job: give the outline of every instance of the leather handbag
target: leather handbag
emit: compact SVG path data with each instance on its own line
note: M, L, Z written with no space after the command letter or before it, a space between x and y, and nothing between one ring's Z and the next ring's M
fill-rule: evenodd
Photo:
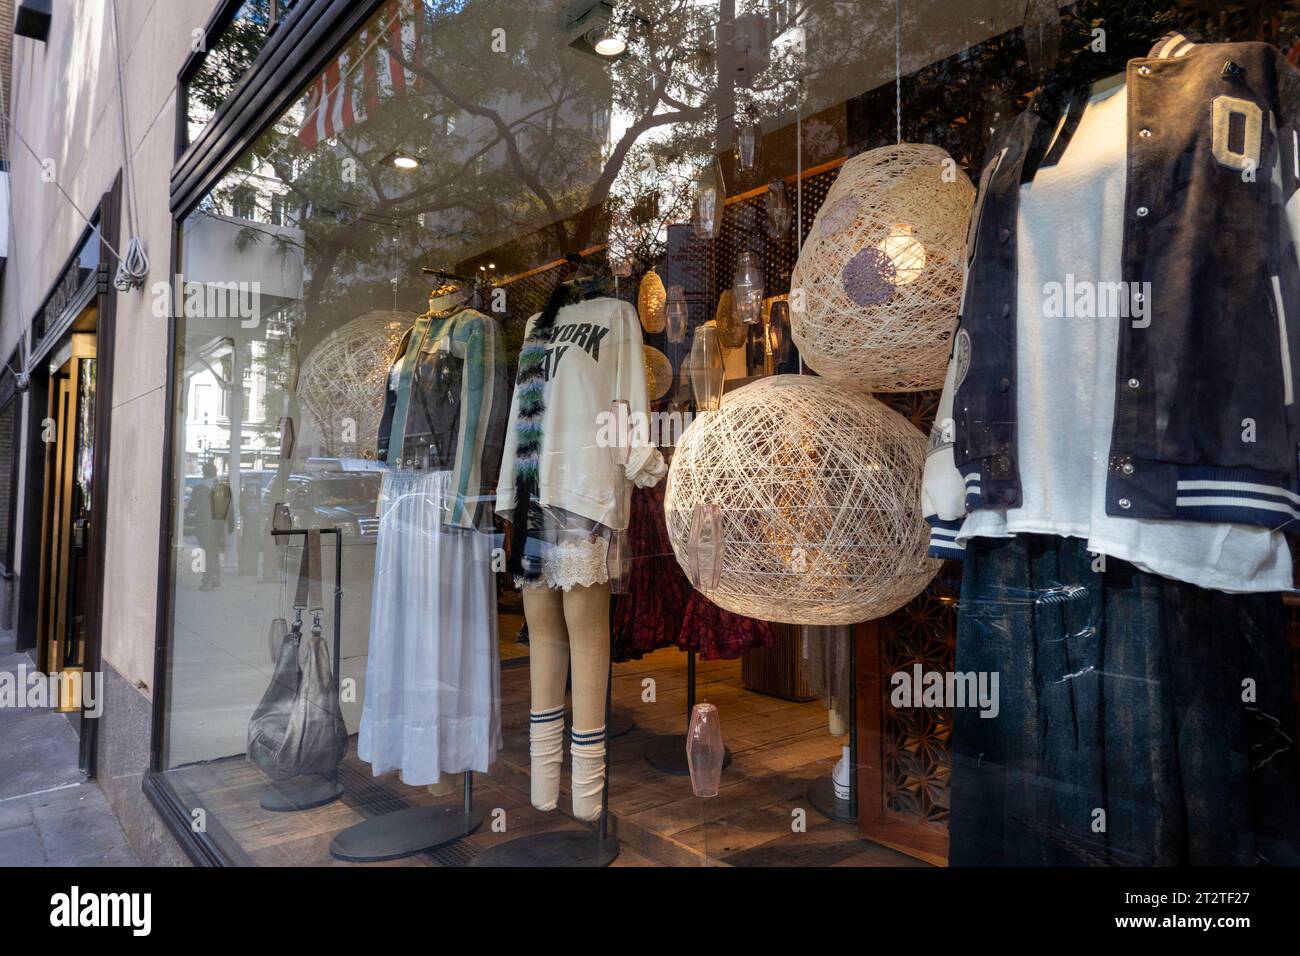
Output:
M309 529L303 553L296 592L294 622L282 639L270 684L250 719L247 750L250 760L275 780L285 780L304 774L333 774L347 749L348 736L332 674L329 648L321 634L320 613L322 609L320 572L321 546L319 529ZM302 611L311 611L313 622L300 665L302 645Z

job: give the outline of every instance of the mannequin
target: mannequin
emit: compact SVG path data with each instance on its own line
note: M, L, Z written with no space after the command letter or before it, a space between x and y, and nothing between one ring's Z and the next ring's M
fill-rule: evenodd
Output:
M370 644L357 754L378 774L397 769L407 785L426 786L437 796L451 792L463 771L486 772L500 747L496 603L491 568L492 520L484 501L498 469L507 403L503 356L496 321L472 308L476 293L472 283L441 275L426 312L407 334L390 371L378 445L379 459L387 465L377 510L379 521Z
M554 587L523 590L524 611L529 627L530 671L530 755L532 764L531 803L540 810L553 810L558 802L563 743L564 694L567 674L572 669L573 726L571 751L572 765L573 816L581 820L592 820L599 816L604 779L605 733L605 709L610 653L608 622L610 591L608 582L562 590Z
M572 811L575 818L588 822L600 816L605 772L605 709L610 661L608 548L610 536L627 529L631 486L654 486L668 471L662 457L648 439L648 407L640 323L633 306L604 296L583 300L579 288L561 285L552 294L545 309L528 321L498 484L497 511L512 523L512 545L508 566L521 590L530 639L530 731L531 803L545 812L558 806L564 734L564 693L567 674L572 676ZM599 441L600 417L616 401L626 401L632 413L626 464Z

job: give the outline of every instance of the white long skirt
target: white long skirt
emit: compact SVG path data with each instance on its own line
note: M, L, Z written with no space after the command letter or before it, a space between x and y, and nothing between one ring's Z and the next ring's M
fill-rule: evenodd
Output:
M378 507L379 522L366 679L358 742L359 757L371 764L375 775L400 769L403 782L415 786L436 783L441 773L486 772L501 747L497 615L491 564L492 535L484 532L443 527L441 520L452 484L450 471L434 472L389 472L384 477Z

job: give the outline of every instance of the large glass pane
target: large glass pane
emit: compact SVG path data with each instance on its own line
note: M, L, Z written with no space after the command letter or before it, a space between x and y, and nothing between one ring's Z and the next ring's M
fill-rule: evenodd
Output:
M963 585L956 526L931 536L922 511L937 504L925 461L965 440L1007 443L1008 421L950 408L953 389L985 377L989 396L1010 394L1012 379L988 371L1016 349L972 344L963 301L1011 320L1013 280L981 264L1005 252L1041 282L1018 293L1031 309L1054 276L1120 251L1124 233L1124 112L1114 141L1091 105L1074 119L1099 133L1096 205L1066 183L1048 198L1079 216L1019 224L1036 242L1011 254L1015 211L990 196L1032 196L1070 169L1070 110L1058 116L1061 134L1002 148L1021 111L1051 95L1105 95L1187 11L1135 18L1108 0L1071 5L660 0L650 3L388 0L184 219L178 300L168 672L163 763L167 778L230 856L250 864L353 862L674 865L912 865L947 861L953 775L962 772L954 729L1007 748L1047 731L1026 717L1034 700L1065 721L1043 673L1079 688L1103 612L1034 631L1043 670L1009 685L1025 610L1068 605L1092 585L997 575L982 549L1025 547L1039 534L1077 571L1089 536L1062 525L971 530L987 579ZM1095 792L1069 774L1120 756L1087 733L1027 775L1032 816L1042 787L1085 816ZM1012 480L1003 455L952 479L959 511ZM244 66L232 46L204 86L213 107ZM1217 39L1278 39L1265 19L1211 27ZM1048 461L1061 513L1093 500ZM1224 115L1227 153L1240 154L1253 125ZM959 612L968 636L984 665L958 673ZM1036 183L1002 181L1027 150L1041 166ZM1286 576L1287 545L1267 530L1258 541ZM1071 432L1060 451L1092 456L1097 434ZM1076 428L1092 386L1054 421ZM1150 562L1109 555L1148 585ZM1050 374L1078 375L1093 343ZM1128 847L1144 861L1156 836L1144 831ZM969 826L999 816L993 802L980 802ZM1092 823L1056 816L1062 833ZM1130 660L1112 680L1139 679ZM1017 731L999 707L1034 725Z

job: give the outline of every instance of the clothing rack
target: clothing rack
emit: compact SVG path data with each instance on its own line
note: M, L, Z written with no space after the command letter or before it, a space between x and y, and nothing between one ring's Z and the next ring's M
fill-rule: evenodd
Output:
M689 776L689 764L687 758L687 736L689 732L691 719L696 702L696 652L689 649L687 663L687 686L686 731L680 736L657 737L647 745L644 751L644 757L651 766L662 773L678 776ZM731 752L724 744L723 769L733 761Z
M329 776L302 781L294 780L281 784L274 784L262 798L261 805L263 809L275 812L289 812L309 809L330 803L342 796L343 790L337 779L337 767ZM342 535L338 527L319 529L322 535L335 535L335 567L334 614L332 659L333 691L337 698L340 691L341 667ZM272 529L272 535L277 538L301 535L305 539L308 533L307 529ZM299 619L302 609L297 609Z

